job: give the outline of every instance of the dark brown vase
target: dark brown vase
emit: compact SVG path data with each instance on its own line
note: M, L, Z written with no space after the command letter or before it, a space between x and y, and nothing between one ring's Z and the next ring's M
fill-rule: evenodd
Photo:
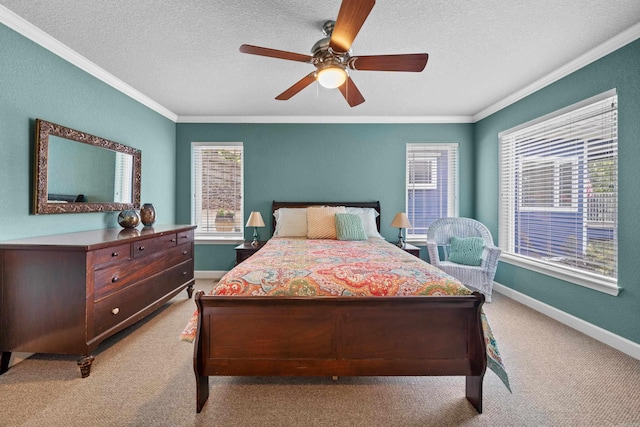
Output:
M154 224L156 220L156 212L155 208L152 203L144 203L140 211L141 221L144 226L150 226Z
M140 220L138 213L134 210L123 210L118 216L118 223L124 228L135 228L139 224Z

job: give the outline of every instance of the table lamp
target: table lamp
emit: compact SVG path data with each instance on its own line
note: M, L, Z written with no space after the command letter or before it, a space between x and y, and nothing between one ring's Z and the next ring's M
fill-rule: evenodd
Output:
M254 227L253 237L253 241L251 243L252 246L258 246L258 235L257 228L266 226L260 213L261 212L252 211L250 215L246 224L246 227Z
M404 212L398 212L395 216L391 224L392 228L393 227L399 228L399 232L397 246L403 248L405 244L402 232L402 228L411 228L412 226L408 219L408 218Z

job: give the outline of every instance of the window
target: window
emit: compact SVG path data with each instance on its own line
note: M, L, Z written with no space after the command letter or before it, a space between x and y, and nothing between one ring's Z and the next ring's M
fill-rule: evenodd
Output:
M407 230L407 239L422 240L426 239L427 230L430 224L436 219L449 216L457 216L458 212L458 184L457 158L458 144L451 143L445 144L411 143L407 145L406 158L406 213L413 227Z
M117 203L130 203L134 202L133 197L133 181L129 178L133 176L133 156L131 155L118 152L115 152L115 156L116 160L115 169L114 196L113 200Z
M570 159L538 158L532 158L522 157L522 175L520 193L520 209L525 210L537 210L541 208L560 210L570 210L576 208L577 192L577 175L576 162Z
M505 260L566 280L617 295L617 97L614 90L591 99L500 134L500 207L499 212L500 242Z
M243 222L243 148L242 143L192 143L192 192L193 196L192 209L192 222L197 225L196 236L202 238L244 238Z

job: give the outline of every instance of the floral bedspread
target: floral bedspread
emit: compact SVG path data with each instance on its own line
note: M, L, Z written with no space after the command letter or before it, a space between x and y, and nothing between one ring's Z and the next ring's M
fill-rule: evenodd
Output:
M419 296L468 295L472 292L454 277L381 239L370 239L366 241L351 241L275 238L268 241L261 250L229 271L211 291L211 295L292 296ZM508 378L494 336L483 312L482 318L488 358L488 367L496 373L509 389ZM197 321L196 311L180 336L182 340L192 342L195 337Z

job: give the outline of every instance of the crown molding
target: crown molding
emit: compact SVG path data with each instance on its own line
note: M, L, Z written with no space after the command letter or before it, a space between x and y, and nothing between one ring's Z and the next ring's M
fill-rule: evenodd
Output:
M0 4L0 22L15 31L43 47L119 91L176 123L372 123L396 123L401 124L420 123L431 124L454 123L475 123L553 83L589 64L640 38L640 22L553 72L472 116L406 116L402 117L384 116L373 117L361 116L216 116L179 116L114 76Z
M366 124L395 123L399 124L428 123L433 124L456 123L473 123L473 117L469 116L400 116L396 117L392 116L179 116L176 123L323 123Z
M158 103L122 81L51 36L8 9L4 6L0 5L0 22L20 34L91 75L154 111L155 111L176 123L177 115Z
M498 102L481 111L473 116L473 123L477 122L506 107L561 79L582 68L640 38L640 23L638 23L584 54L560 68L518 91Z

